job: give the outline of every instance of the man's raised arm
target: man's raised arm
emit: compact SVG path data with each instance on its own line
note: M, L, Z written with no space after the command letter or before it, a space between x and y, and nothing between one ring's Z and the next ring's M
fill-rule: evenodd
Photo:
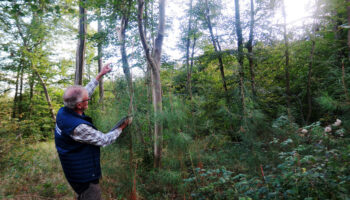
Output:
M96 78L89 82L85 87L88 92L88 95L90 98L93 93L95 89L99 83L99 81L102 77L104 75L111 71L111 68L109 67L110 63L107 64L103 67L101 71L96 77Z

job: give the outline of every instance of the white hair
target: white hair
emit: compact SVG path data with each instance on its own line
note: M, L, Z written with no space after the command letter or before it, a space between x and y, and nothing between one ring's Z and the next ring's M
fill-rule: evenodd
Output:
M83 86L77 85L73 85L75 86L71 86L66 89L63 96L63 101L65 106L72 109L75 109L77 103L82 102L83 98L84 91L85 92L87 92L85 88Z

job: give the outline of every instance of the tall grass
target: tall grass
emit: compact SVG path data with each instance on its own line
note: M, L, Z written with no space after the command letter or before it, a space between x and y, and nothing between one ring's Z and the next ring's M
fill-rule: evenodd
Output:
M33 144L18 144L12 148L6 156L4 156L2 161L3 167L0 173L0 197L7 199L59 199L71 199L74 197L73 192L65 179L53 141L48 142L44 142Z

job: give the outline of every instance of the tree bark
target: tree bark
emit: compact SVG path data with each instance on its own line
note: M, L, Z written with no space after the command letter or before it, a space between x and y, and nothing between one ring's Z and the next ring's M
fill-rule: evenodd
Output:
M210 12L208 2L208 0L205 0L206 11L205 16L208 27L210 33L213 46L216 54L217 54L219 63L219 67L221 75L223 87L224 88L226 97L227 103L229 103L229 100L227 90L227 86L225 77L223 61L222 60L221 51L219 51L217 44L217 42L213 32L210 16Z
M253 47L254 33L255 17L254 0L251 0L250 21L250 28L249 39L247 44L248 56L249 66L251 78L251 83L252 93L254 98L256 97L255 78L254 62L253 55Z
M20 61L20 66L18 70L19 70L17 74L16 84L16 88L14 100L13 114L13 118L15 118L17 110L19 114L21 112L18 107L18 85L20 80L21 82L20 84L22 89L23 80L23 75L24 61L22 58ZM15 22L15 24L18 30L18 32L23 42L23 46L28 50L27 45L27 40L22 31L22 30L21 26L19 22L18 15L16 15ZM22 92L23 91L20 91L20 97ZM21 53L23 57L23 52L21 52ZM13 3L15 3L14 1ZM22 78L20 78L21 76ZM22 90L21 88L20 90ZM22 98L21 96L20 98Z
M21 68L20 79L20 85L19 94L18 109L18 113L20 114L20 118L24 117L23 116L22 114L23 110L23 79L24 71L24 67Z
M44 90L45 95L49 108L49 110L54 124L56 121L56 119L53 108L49 94L45 83L35 67L33 65L32 68L39 79L42 86Z
M147 108L147 115L148 133L149 137L152 137L152 132L153 132L151 120L152 106L152 83L151 68L149 63L147 63L146 76L147 94L147 103L148 101ZM144 7L144 25L143 27L145 38L147 38L147 28L149 27L148 18L148 5L149 1L146 1ZM153 23L151 23L151 30L153 33ZM153 34L151 34L152 40L153 41L154 41ZM153 15L152 16L153 11L152 13L151 11L151 19ZM153 2L152 0L152 4L153 6Z
M141 42L148 62L151 68L153 81L152 87L153 99L153 105L155 113L154 136L154 168L161 168L162 144L162 124L159 116L162 112L162 94L160 76L160 67L161 63L160 62L162 49L162 45L164 36L165 20L165 0L159 0L159 18L158 31L157 36L155 40L155 44L152 52L146 40L144 33L142 19L143 21L143 12L144 0L138 0L138 25L140 36Z
M311 81L312 73L313 61L315 46L315 41L316 40L312 39L312 46L310 54L309 66L308 71L308 78L307 89L308 107L308 112L306 120L307 125L309 121L312 113L312 104L311 87Z
M192 77L191 79L192 75L193 68L194 58L194 54L196 42L197 38L196 37L196 35L193 39L191 56L190 67L187 79L188 79L188 84L190 95L190 97L191 101L193 97L192 90Z
M80 15L79 24L79 36L77 49L76 62L75 81L75 85L82 85L83 69L84 69L85 59L86 39L86 34L87 20L86 11L84 7L86 2L85 0L80 0L79 3L79 17Z
M30 119L33 111L32 106L33 108L32 98L33 100L34 90L35 79L35 75L36 74L32 73L29 84L30 86L30 90L29 105L28 116Z
M347 0L347 16L348 26L350 26L350 0ZM349 50L348 53L348 60L350 63L350 29L348 28L347 40Z
M192 6L193 0L190 0L189 18L188 23L188 29L186 41L186 60L187 78L187 84L186 82L187 90L189 95L191 100L192 100L192 95L191 82L191 78L190 61L190 48L192 32Z
M343 61L342 63L342 80L344 89L347 102L349 102L349 96L347 90L345 79L345 66ZM348 30L347 38L348 48L349 48L348 51L348 61L350 64L350 30L348 27L347 31ZM350 26L350 0L347 0L347 16L348 26Z
M317 32L319 28L317 27L319 26L317 21L320 9L320 2L317 1L315 2L316 6L316 10L314 14L314 22L313 22L311 34L309 35L311 42L311 48L309 60L308 77L307 89L307 93L308 109L306 119L306 124L308 124L310 120L312 113L312 94L311 89L312 81L311 83L313 64L314 63L313 61L315 52L316 38L316 32Z
M237 57L239 64L239 77L240 95L241 103L242 115L244 121L245 119L245 102L244 83L244 70L243 61L244 57L243 50L243 41L241 24L240 19L240 15L239 0L235 0L235 20L236 32L238 41L237 42L238 50Z
M349 96L347 90L347 88L345 80L345 65L343 60L342 62L342 81L344 92L346 99L346 100L349 104Z
M290 77L289 73L290 69L289 62L289 44L287 34L286 20L286 16L284 0L282 0L282 13L284 21L283 27L283 31L285 47L285 72L286 90L286 97L287 109L289 120L292 120L291 109L291 101L290 82Z
M103 41L99 40L98 45L98 72L101 72L103 63L102 58L102 42ZM103 104L104 92L104 86L103 77L101 77L99 81L99 103L102 104ZM101 8L99 8L98 13L98 33L100 33L102 32L101 15Z
M121 21L120 29L119 26L117 29L118 35L120 42L120 48L122 59L123 72L124 72L126 80L127 80L129 91L129 99L130 97L128 114L131 115L133 112L133 95L134 93L132 79L132 75L130 71L129 63L128 62L128 58L126 50L126 30L128 26L129 19L131 6L131 1L128 1L129 4L127 8L124 12Z
M129 0L128 3L126 10L122 10L123 14L122 16L120 28L118 26L117 29L118 36L120 43L120 48L122 59L122 65L124 74L128 85L129 93L129 97L130 99L129 104L128 115L132 115L134 111L133 104L133 95L134 93L132 79L132 75L129 68L128 58L126 50L126 30L128 27L131 5L131 1ZM132 187L130 199L134 200L138 199L137 195L136 186L136 169L137 165L134 165L133 160L133 134L130 134L129 148L130 154L130 168L133 169L134 174L133 175L133 185ZM143 140L143 136L141 136L142 138L142 142Z
M35 81L33 80L35 80L34 76L36 76L32 73L30 80L30 84L29 82L30 86L30 96L29 101L30 99L30 105L33 97L34 91L34 85Z
M148 133L149 137L152 137L152 133L153 131L151 122L152 108L152 85L153 85L151 68L148 63L147 65L146 77L147 93L147 103L148 101L147 108L147 117L148 129Z
M21 68L21 64L20 67L18 69L16 79L16 83L15 92L13 104L12 118L15 118L16 116L17 105L18 97L18 93L19 79Z

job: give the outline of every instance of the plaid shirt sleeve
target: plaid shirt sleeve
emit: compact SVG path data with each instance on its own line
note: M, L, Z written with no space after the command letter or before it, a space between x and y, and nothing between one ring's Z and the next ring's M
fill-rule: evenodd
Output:
M90 98L93 93L95 89L99 83L96 79L94 79L88 83L85 87L85 88L88 92L88 95Z
M95 129L88 125L84 124L81 124L75 128L74 131L73 135L71 135L72 139L79 142L90 144L103 147L108 145L112 143L118 138L122 131L121 129L116 129L112 131L105 134Z

